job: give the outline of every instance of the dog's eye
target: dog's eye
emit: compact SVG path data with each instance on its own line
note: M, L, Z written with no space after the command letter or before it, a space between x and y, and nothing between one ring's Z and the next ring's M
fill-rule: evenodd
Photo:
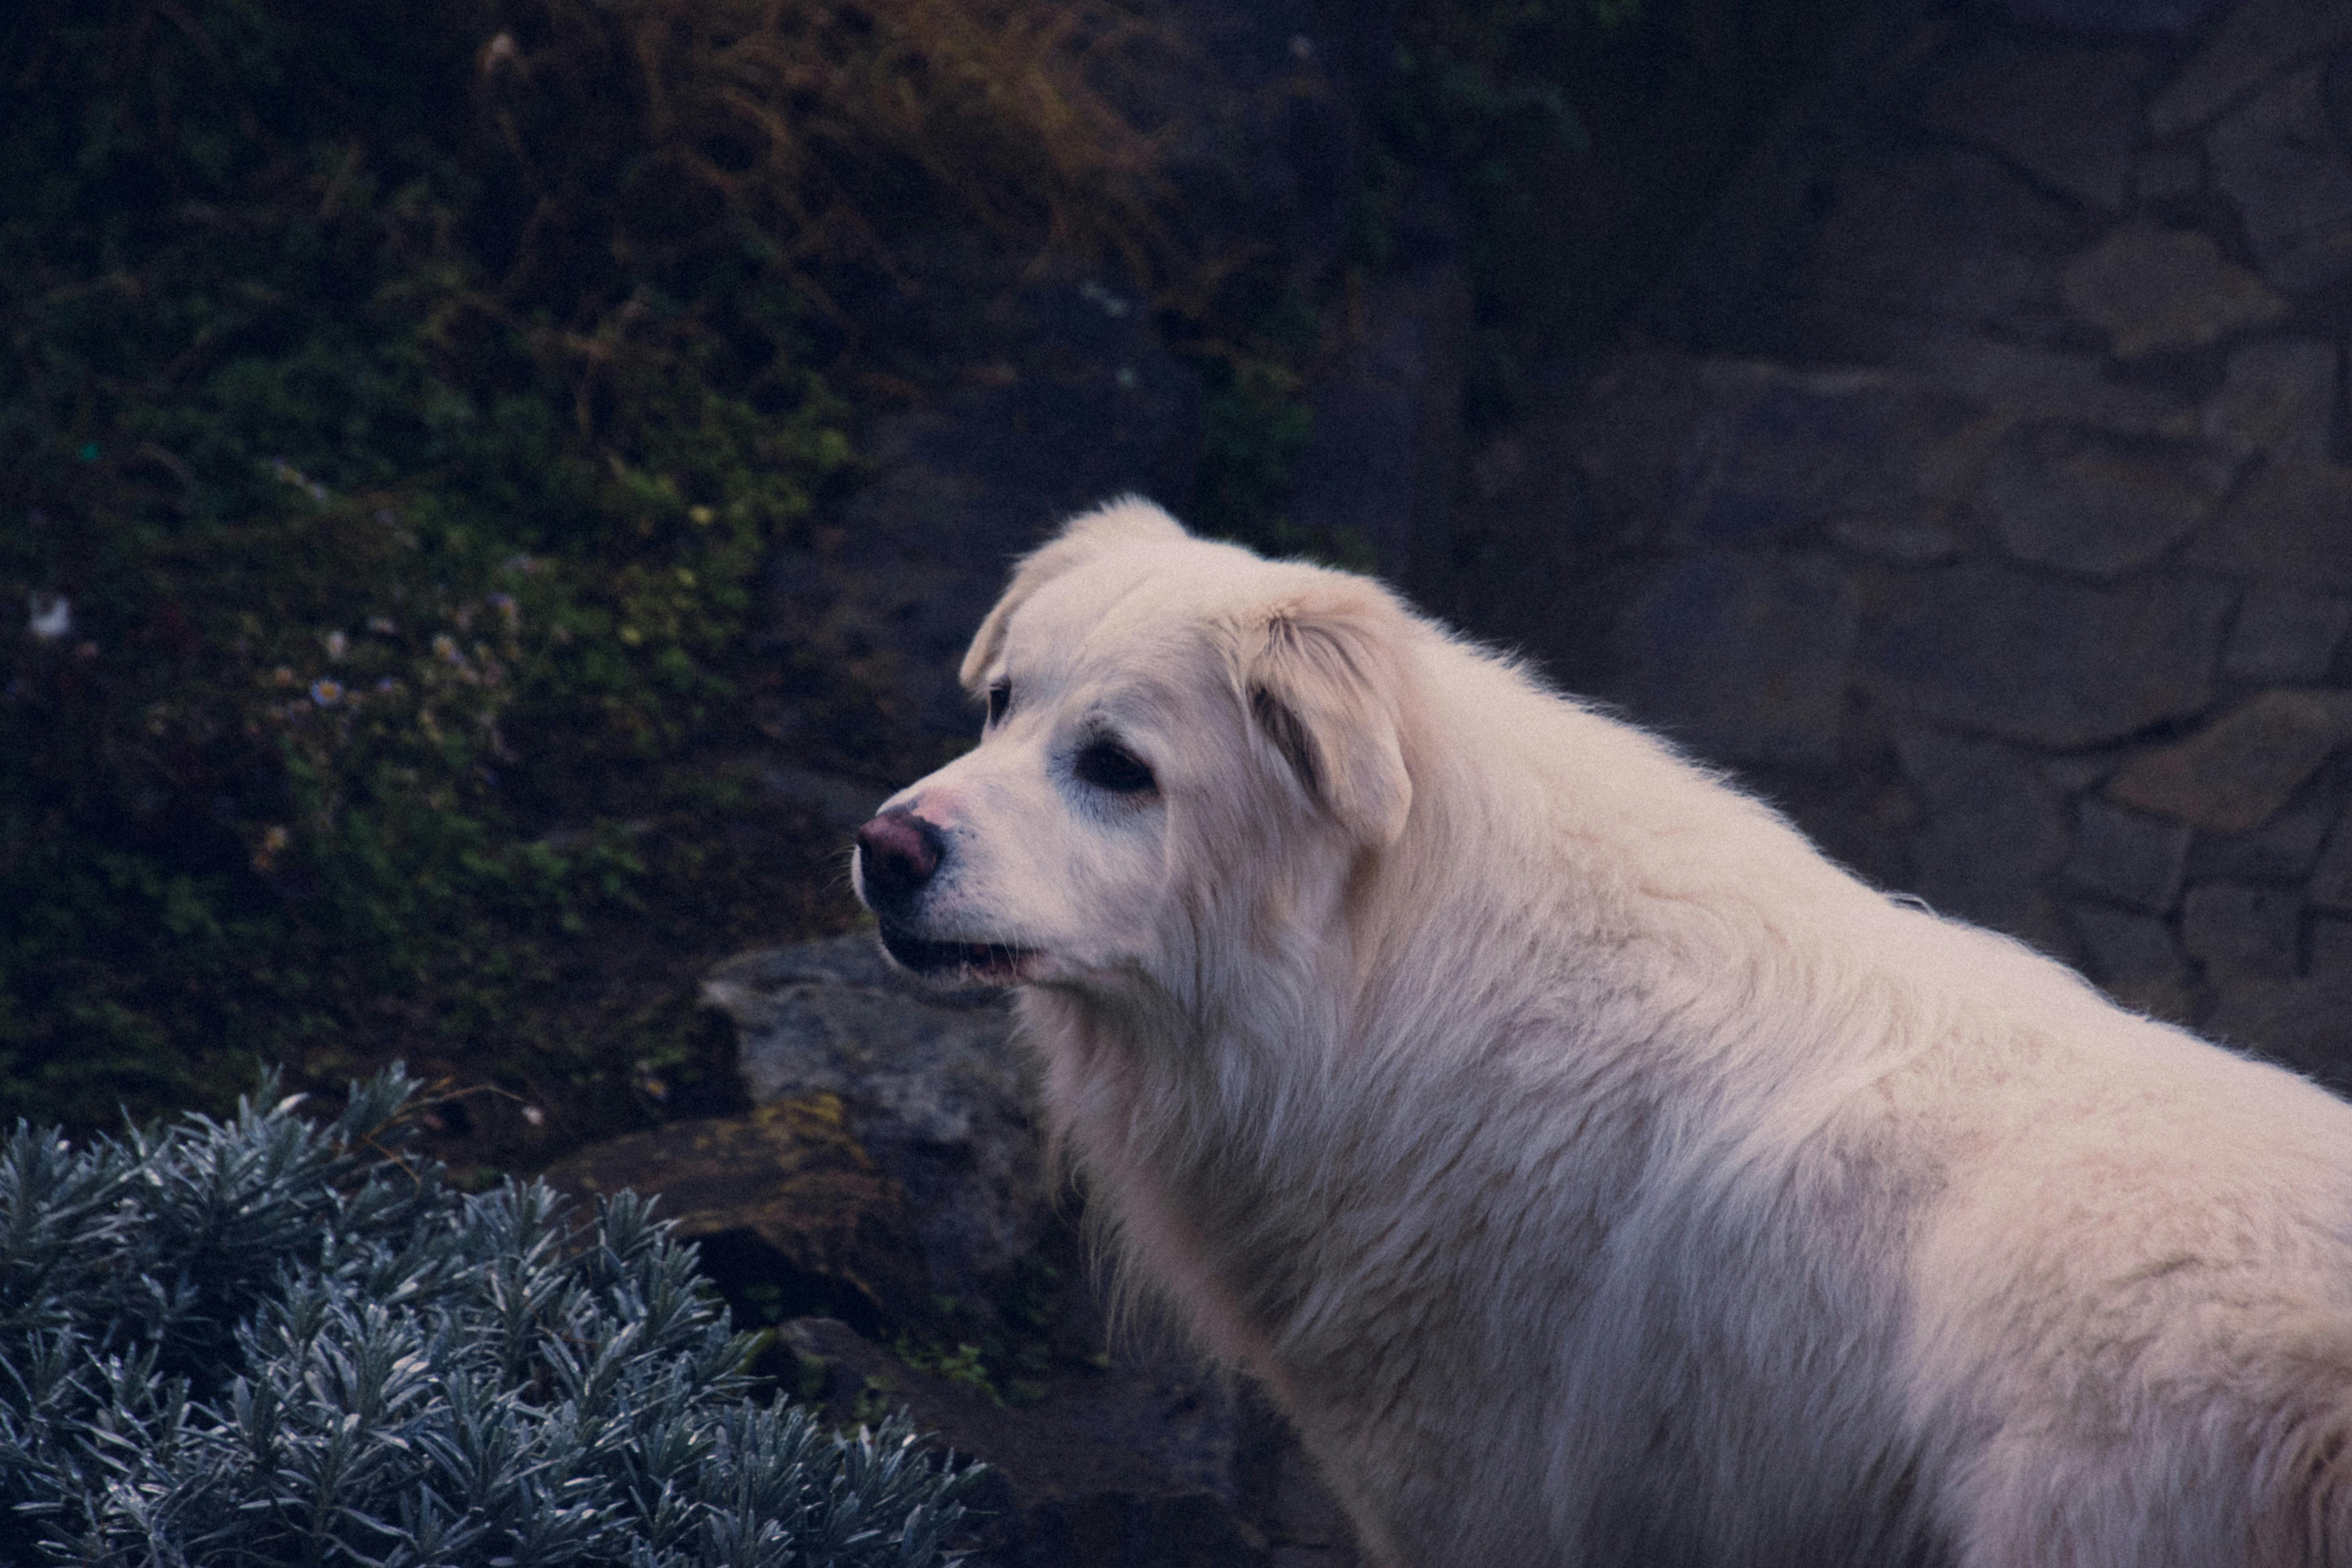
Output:
M1001 721L1009 709L1012 693L1010 681L1000 679L990 687L987 695L987 724L992 727Z
M1099 738L1088 742L1076 756L1073 771L1082 782L1110 793L1127 795L1142 793L1156 789L1156 780L1149 766L1114 741Z

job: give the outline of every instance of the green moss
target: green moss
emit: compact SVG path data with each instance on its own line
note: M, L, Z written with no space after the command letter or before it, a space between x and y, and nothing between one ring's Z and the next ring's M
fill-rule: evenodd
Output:
M829 842L759 798L751 711L770 692L844 722L798 740L816 766L852 765L873 705L847 677L760 640L765 563L853 463L846 407L813 367L845 342L819 299L836 236L866 256L887 226L851 224L858 174L814 142L739 168L719 120L764 90L790 96L826 134L871 125L858 155L887 154L908 98L897 37L814 8L396 0L325 8L267 0L88 7L58 0L0 32L0 604L68 604L67 634L8 638L0 731L0 1110L87 1125L183 1104L225 1107L258 1057L323 1079L403 1054L505 1086L573 1139L628 1122L722 1077L724 1053L690 1006L692 970L734 947L828 927L846 915ZM896 163L874 175L909 216L970 199L1051 212L1068 192L1021 184L1088 164L1034 157L1000 178L927 186ZM1002 148L1026 132L982 107L958 110ZM820 37L833 77L785 45Z

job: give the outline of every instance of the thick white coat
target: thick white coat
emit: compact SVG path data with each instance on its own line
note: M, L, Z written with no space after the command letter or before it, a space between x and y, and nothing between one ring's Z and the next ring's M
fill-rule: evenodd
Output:
M1052 1128L1082 1169L1132 1277L1167 1299L1210 1352L1265 1380L1379 1558L1398 1565L1961 1563L1976 1568L2352 1563L2352 1110L2305 1080L2115 1006L2068 969L1997 935L1894 901L1827 860L1780 816L1647 733L1548 690L1516 666L1412 615L1370 581L1191 539L1154 508L1130 500L1085 518L1024 563L973 645L965 681L1005 698L980 748L893 799L937 826L947 855L902 935L1006 948ZM1152 770L1151 791L1105 794L1072 773L1080 752L1108 739Z

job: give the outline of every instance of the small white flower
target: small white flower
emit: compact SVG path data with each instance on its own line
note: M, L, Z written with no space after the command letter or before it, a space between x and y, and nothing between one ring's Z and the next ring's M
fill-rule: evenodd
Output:
M541 1127L545 1121L545 1113L541 1108L534 1105L524 1105L521 1110L521 1114L528 1124L534 1128Z
M310 694L313 702L321 708L334 706L343 699L344 691L340 683L329 679L321 679L313 682L310 689Z
M340 660L346 656L349 646L349 638L343 631L338 629L330 632L324 639L325 651L331 660Z
M72 632L71 605L65 595L37 591L28 595L28 633L34 639L46 642L61 639Z

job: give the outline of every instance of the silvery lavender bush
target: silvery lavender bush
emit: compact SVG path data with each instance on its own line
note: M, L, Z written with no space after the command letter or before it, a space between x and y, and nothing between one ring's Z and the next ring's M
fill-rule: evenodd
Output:
M697 1278L694 1254L626 1194L577 1224L544 1184L513 1183L478 1196L455 1191L436 1164L404 1155L400 1121L417 1087L396 1070L354 1089L341 1118L321 1126L295 1114L294 1101L74 1146L21 1125L0 1153L0 1564L341 1564L355 1568L499 1568L575 1563L650 1568L907 1568L940 1562L974 1472L953 1473L918 1447L903 1419L840 1437L799 1406L754 1405L738 1371L746 1347Z

